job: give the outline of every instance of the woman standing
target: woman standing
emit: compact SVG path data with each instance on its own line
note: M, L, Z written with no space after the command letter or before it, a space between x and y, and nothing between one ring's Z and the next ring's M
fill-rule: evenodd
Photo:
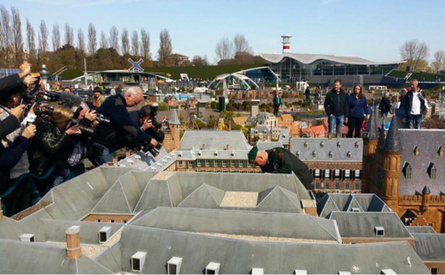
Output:
M346 102L348 110L348 116L347 121L348 129L347 138L352 138L353 132L355 132L354 138L360 138L361 134L361 130L364 119L368 120L370 115L370 111L368 106L366 97L364 96L362 88L360 85L356 85L352 94L347 96L347 100Z

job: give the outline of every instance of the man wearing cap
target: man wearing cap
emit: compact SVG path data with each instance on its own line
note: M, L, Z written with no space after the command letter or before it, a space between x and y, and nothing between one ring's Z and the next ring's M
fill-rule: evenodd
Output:
M279 147L264 151L260 150L255 146L249 151L248 156L249 162L254 164L260 166L263 173L281 173L285 174L293 172L296 175L306 188L309 188L313 178L306 164L302 162L299 158L286 149Z

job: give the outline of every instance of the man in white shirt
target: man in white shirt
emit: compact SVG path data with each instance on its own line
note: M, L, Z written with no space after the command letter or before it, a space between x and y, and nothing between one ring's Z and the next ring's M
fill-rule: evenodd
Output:
M405 105L404 107L406 112L409 126L409 128L413 129L415 123L415 128L419 129L422 121L422 115L426 114L429 108L425 97L425 93L418 86L418 82L415 78L411 82L411 90L406 94Z

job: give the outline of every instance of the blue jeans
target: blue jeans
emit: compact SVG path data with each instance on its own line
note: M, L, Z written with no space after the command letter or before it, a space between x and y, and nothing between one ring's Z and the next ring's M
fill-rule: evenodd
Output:
M92 163L97 167L108 162L112 162L113 161L114 153L114 147L107 147L103 145L96 142L95 142L92 147L92 156L89 158Z
M409 114L407 117L409 126L410 129L414 129L414 122L415 120L416 128L416 129L420 129L420 125L422 121L422 115L413 115Z
M334 129L336 125L336 133L337 137L341 137L342 135L342 131L344 120L344 115L340 116L335 116L333 115L329 117L329 135L331 138L334 134Z

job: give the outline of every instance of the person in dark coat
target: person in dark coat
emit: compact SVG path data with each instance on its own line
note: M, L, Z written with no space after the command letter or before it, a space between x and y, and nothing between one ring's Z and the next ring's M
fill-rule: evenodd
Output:
M278 93L279 92L275 90L274 93L273 101L274 113L275 116L279 116L278 115L279 108L281 104L281 98Z
M348 130L347 137L351 139L354 131L354 138L360 138L361 134L361 130L364 120L368 120L370 115L370 111L367 102L367 100L363 93L361 85L355 85L353 94L347 96L348 118Z
M342 133L343 123L348 121L345 121L345 116L347 119L348 113L348 109L346 103L346 95L345 91L341 87L342 83L340 79L336 79L334 82L335 87L327 94L325 99L324 106L329 122L329 132L328 137L331 138L334 134L334 129L336 126L336 133L337 137L341 137Z
M138 87L131 87L121 94L117 94L113 96L108 97L97 111L97 113L101 114L110 119L110 124L100 123L99 124L96 129L96 135L97 139L93 146L93 155L90 159L94 165L98 166L113 160L114 151L134 143L135 141L142 145L150 144L155 147L158 142L149 135L140 129L140 128L131 118L126 108L140 104L143 100L142 90Z
M381 113L381 117L387 117L389 112L391 108L391 104L389 100L389 94L387 91L384 96L383 96L379 105L379 109Z
M294 173L307 189L309 189L311 184L314 179L310 172L307 165L304 163L296 156L289 151L283 148L279 147L264 151L260 150L255 146L249 151L248 156L249 162L254 164L260 166L263 173L279 173L288 174L294 172Z

